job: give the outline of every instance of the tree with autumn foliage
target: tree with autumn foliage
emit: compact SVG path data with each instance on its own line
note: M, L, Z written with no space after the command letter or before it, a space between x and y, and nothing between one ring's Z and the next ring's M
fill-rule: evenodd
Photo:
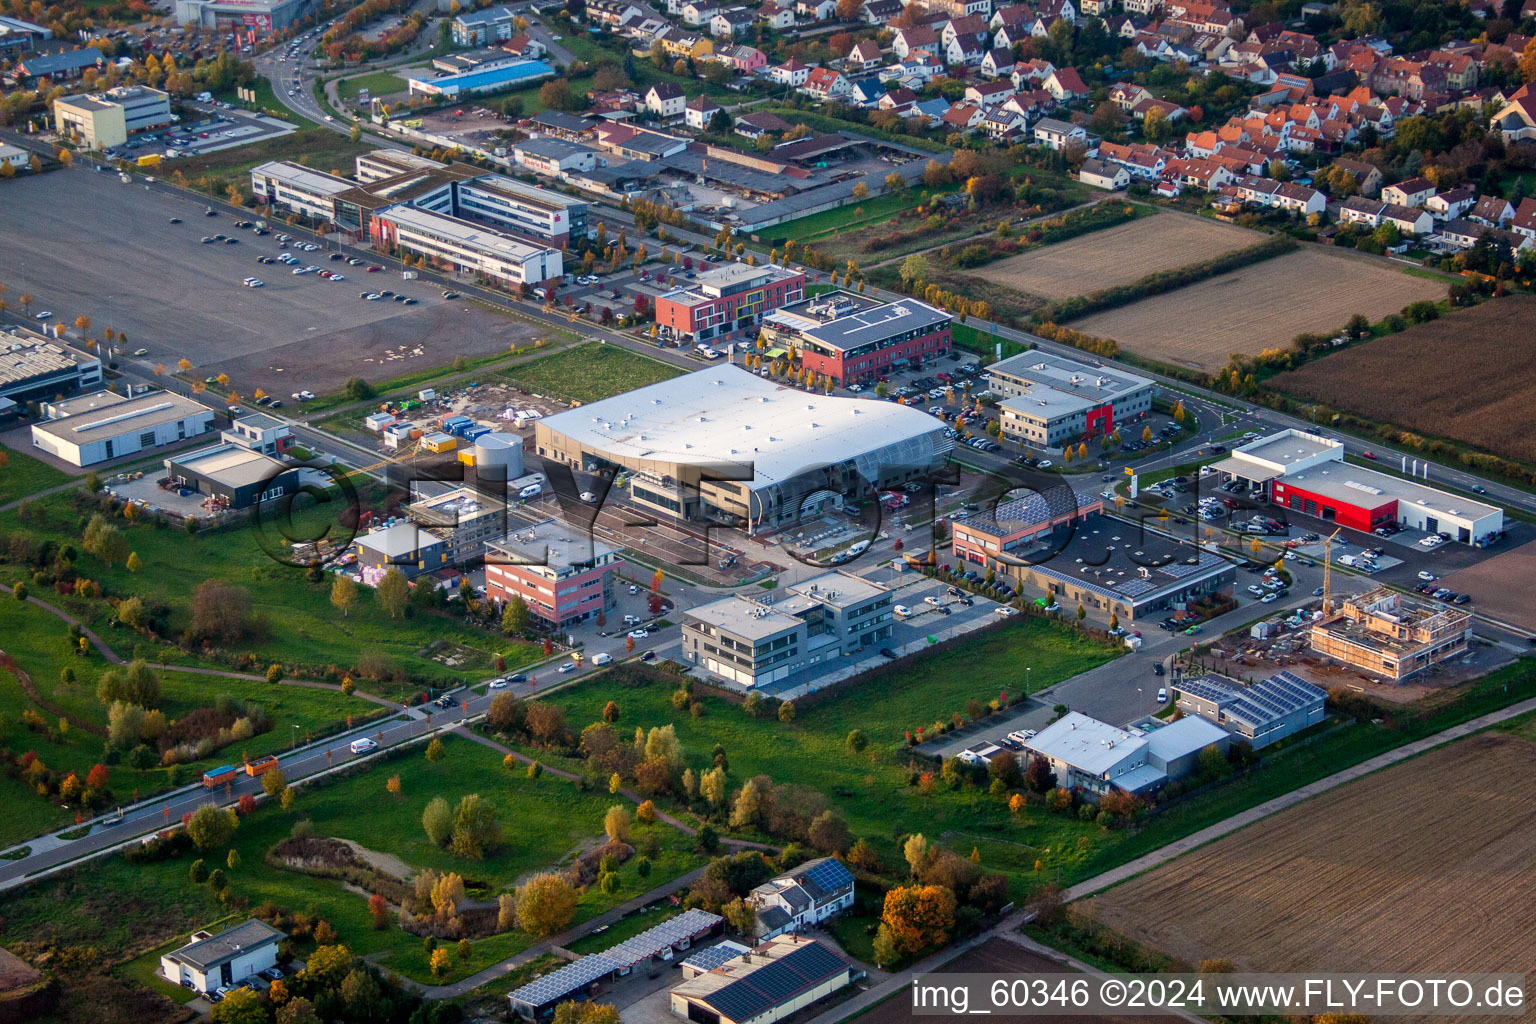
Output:
M933 885L914 885L893 888L887 892L879 930L888 935L895 951L901 956L908 956L946 944L955 924L956 902L953 892L943 886Z

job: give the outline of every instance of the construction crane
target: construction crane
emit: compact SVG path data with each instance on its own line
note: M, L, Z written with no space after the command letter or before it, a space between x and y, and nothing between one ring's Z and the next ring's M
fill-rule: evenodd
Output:
M1332 562L1331 551L1333 542L1342 529L1337 527L1333 533L1323 541L1325 555L1324 562L1322 609L1325 616L1331 614L1331 568Z

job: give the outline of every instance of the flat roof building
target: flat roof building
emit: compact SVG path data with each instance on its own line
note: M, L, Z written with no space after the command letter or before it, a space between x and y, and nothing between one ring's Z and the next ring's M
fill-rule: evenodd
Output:
M164 465L167 476L176 483L207 495L223 508L243 509L296 492L299 482L299 470L282 460L236 443L224 442L166 459Z
M1138 420L1151 411L1156 385L1148 378L1058 355L1033 351L1007 358L988 367L989 387L999 401L1001 429L1005 437L1047 450L1087 437L1112 434L1120 425Z
M799 301L804 295L805 277L803 273L772 264L758 267L732 263L702 271L694 282L664 292L656 301L656 321L683 343L699 343L729 336L756 326L768 314L782 306Z
M276 965L279 943L287 937L285 933L257 919L251 919L214 934L199 931L193 934L191 943L160 957L160 973L173 984L181 984L205 995L222 987L234 985Z
M34 446L71 464L82 467L199 436L213 429L213 409L165 390L153 390L131 399L106 391L45 405L46 421L32 425L31 432Z
M454 45L460 47L486 47L510 39L514 33L515 14L506 5L476 10L462 11L451 20L451 37Z
M1230 456L1209 466L1224 478L1240 480L1265 493L1273 503L1308 516L1366 532L1388 523L1428 533L1439 533L1466 544L1482 545L1503 532L1503 509L1363 466L1346 463L1343 442L1297 429L1288 429L1239 447Z
M510 64L486 70L479 70L428 78L415 73L406 76L411 94L444 99L451 102L459 98L478 95L555 76L555 70L541 60L522 60Z
M469 486L460 486L434 496L419 499L406 505L403 510L409 518L444 539L449 544L448 559L456 565L478 564L485 556L487 543L505 536L508 526L506 502Z
M100 93L63 97L54 102L55 127L60 133L78 136L89 149L99 150L123 145L131 135L171 123L171 117L168 94L148 86L123 86Z
M323 172L292 161L270 161L251 170L252 189L257 202L279 210L297 212L316 220L333 222L360 235L369 233L372 220L384 211L404 207L477 222L493 230L513 232L520 240L555 248L586 231L587 202L462 163L447 164L403 152L377 151L356 157L354 180Z
M488 542L485 562L487 598L502 604L513 595L521 597L534 617L557 628L589 619L616 606L615 577L624 562L619 549L549 518L531 525L518 524L503 538Z
M530 286L563 275L562 256L560 250L527 243L495 230L451 216L405 205L397 205L377 212L371 219L369 229L374 246L382 251L397 251L424 257L457 270L477 274L504 287Z
M1382 678L1400 681L1467 652L1472 633L1470 615L1458 608L1423 605L1380 586L1365 593L1344 599L1338 610L1312 625L1310 645L1315 652Z
M450 543L436 533L408 520L389 524L356 538L357 559L366 584L375 587L390 569L397 568L408 578L450 567Z
M736 594L683 612L682 659L724 679L748 688L779 682L799 672L832 663L847 654L885 642L891 637L894 600L888 588L850 573L834 570L788 588L788 596L769 604Z
M951 353L952 317L947 312L910 297L888 302L866 295L839 290L787 305L763 318L763 331L773 348L795 348L806 367L843 385L914 367Z
M807 501L818 509L842 495L863 494L871 487L888 488L915 479L945 461L954 445L934 418L915 409L891 403L810 394L771 382L733 364L694 372L541 419L534 425L537 454L586 472L622 468L631 472L630 499L637 505L674 518L743 523L751 529L776 528L798 520Z
M32 400L57 398L74 394L81 390L99 386L104 382L100 358L61 342L13 327L14 334L0 333L0 397L23 403Z
M1224 753L1231 742L1226 731L1200 718L1185 719L1148 730L1120 728L1076 712L1070 712L1041 730L1024 744L1024 757L1037 754L1047 760L1057 777L1057 786L1097 797L1114 790L1148 797L1170 781L1185 777L1197 771L1199 753L1212 745Z
M1247 686L1222 676L1210 674L1173 683L1171 687L1179 707L1189 715L1196 716L1220 726L1256 750L1322 721L1325 715L1326 692L1292 673L1283 671Z
M1005 572L1006 560L1030 551L1057 533L1103 511L1104 501L1100 492L1090 488L1078 489L1064 482L1043 492L1033 491L952 523L952 548L957 559Z

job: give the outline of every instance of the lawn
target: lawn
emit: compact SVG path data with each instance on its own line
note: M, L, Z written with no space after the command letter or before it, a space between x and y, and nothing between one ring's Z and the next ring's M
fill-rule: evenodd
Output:
M951 329L954 348L983 357L981 362L988 363L994 360L997 351L996 346L1001 341L1003 358L1007 358L1027 350L1026 346L1008 339L1003 339L965 324L955 323Z
M867 837L890 862L899 859L895 840L909 831L922 831L934 839L949 830L996 832L1016 827L1002 803L973 788L951 791L941 787L926 797L909 784L904 734L965 711L968 700L990 701L1005 689L1012 695L1023 686L1027 666L1034 686L1042 687L1107 662L1118 653L1058 624L1030 617L964 640L948 649L919 657L872 680L842 689L824 702L802 710L791 724L749 717L736 703L704 697L702 718L678 713L671 704L672 687L667 681L625 688L605 673L549 699L563 707L573 730L598 720L608 700L619 704L621 730L674 723L689 764L702 773L717 742L726 749L733 789L754 775L767 774L780 783L795 783L820 792L841 809L855 835ZM1073 823L1043 816L1035 824L1049 836L1064 827L1076 834ZM870 744L862 753L851 753L845 739L854 728L864 731Z
M637 911L628 915L599 933L590 933L570 943L566 948L575 953L584 954L604 951L676 916L681 911L663 902L659 907L655 905Z
M622 348L598 342L590 342L510 368L498 375L527 391L578 403L588 403L679 376L684 370Z
M403 79L389 71L378 71L371 73L347 78L338 85L338 96L345 101L355 101L362 90L367 89L373 97L386 96L405 91L409 84Z
M291 134L204 155L168 161L162 166L173 176L181 174L188 185L209 194L222 196L231 184L241 189L243 195L249 193L251 168L261 163L274 160L291 160L318 170L350 175L353 170L355 157L378 148L364 140L354 143L345 136L324 127L308 125Z
M278 98L270 79L264 76L257 76L254 81L255 95L255 103L248 103L239 97L234 86L216 95L216 98L245 108L266 112L301 127L313 127L314 123L290 111Z
M108 566L82 551L78 563L78 573L100 584L106 596L136 596L169 609L167 636L181 635L190 623L190 601L197 585L214 578L243 588L250 596L254 625L244 639L225 645L228 654L249 654L258 668L276 662L290 666L290 674L318 673L357 665L364 653L383 655L397 672L422 681L463 681L489 673L497 653L506 656L509 667L535 660L538 650L472 626L453 614L410 609L398 620L385 613L370 588L360 586L356 606L344 617L330 604L331 577L310 583L303 570L274 560L267 550L288 558L286 543L278 534L284 529L306 532L305 523L328 522L333 533L339 530L334 517L342 510L340 501L297 513L291 527L270 523L264 527L244 526L189 535L180 530L117 521L143 566L134 574L121 564ZM71 503L73 491L38 499L47 521L22 527L14 512L0 514L0 533L29 532L37 539L78 545L79 514ZM114 616L106 601L52 595L52 599L103 634ZM433 641L457 642L475 652L470 661L451 667L420 653ZM382 696L399 697L420 688L369 681L359 685ZM11 564L0 571L8 581L23 576L22 568Z
M923 203L924 190L939 194L952 191L959 186L947 185L931 190L905 189L862 201L856 205L829 210L788 221L768 229L774 238L782 238L815 245L820 236L836 231L845 232L858 227L866 227L886 221L897 213Z
M333 926L347 947L383 966L424 982L431 980L423 940L400 929L391 915L385 928L377 931L369 920L366 897L333 880L305 875L265 862L266 852L289 835L298 820L311 821L315 836L345 838L374 851L397 857L413 870L428 868L462 873L470 900L492 902L527 875L555 867L601 839L603 814L613 801L607 794L581 793L571 784L547 775L534 779L504 770L498 753L462 738L448 737L441 762L427 762L419 745L394 760L317 789L301 788L291 812L267 803L242 822L231 847L240 853L239 867L225 869L235 897L298 911L307 909ZM227 913L206 887L188 883L191 853L179 858L135 867L114 856L95 861L89 869L40 883L5 900L0 941L41 940L96 945L108 959L148 957L159 945ZM438 794L453 802L475 792L496 806L505 837L504 845L482 861L465 860L431 844L420 824L425 805ZM688 838L663 824L636 828L636 843L656 842L652 874L642 881L633 859L619 868L620 885L611 895L593 887L581 897L575 920L584 920L700 864ZM469 960L455 958L446 982L465 977L529 946L535 938L516 930L475 940ZM221 849L203 854L208 866L223 865L227 854ZM401 793L387 794L385 781L399 774ZM140 977L145 972L130 964L127 974Z
M0 648L14 659L56 714L35 704L10 672L0 670L0 742L15 752L33 751L55 771L73 770L81 777L102 758L102 738L84 727L107 727L106 709L94 695L100 674L110 666L93 650L89 657L76 656L64 621L33 605L6 598L0 601ZM332 691L178 672L158 671L163 697L159 707L173 723L198 707L211 706L221 694L258 703L273 723L271 729L179 770L185 776L228 761L280 752L295 742L344 728L350 714L356 722L385 711L373 703ZM7 846L68 822L73 815L38 798L17 780L0 777L0 846ZM111 788L123 803L173 786L172 770L155 768L141 773L122 763L111 768ZM21 721L22 711L31 708L52 725L62 716L72 725L55 743L46 733L29 730ZM108 631L107 639L121 643L130 655L124 635ZM64 668L73 670L75 682L62 682Z
M66 483L71 479L69 475L25 453L0 445L0 505L4 505L45 489Z

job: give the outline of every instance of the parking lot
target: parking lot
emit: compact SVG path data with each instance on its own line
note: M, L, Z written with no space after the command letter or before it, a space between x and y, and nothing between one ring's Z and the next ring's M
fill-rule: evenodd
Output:
M175 125L169 128L134 136L124 145L104 152L109 158L134 161L141 157L154 155L169 159L202 155L293 133L293 126L282 121L248 113L228 105L192 104L203 113L200 119Z
M173 372L179 358L189 359L198 377L227 372L236 391L248 396L257 386L282 397L301 388L324 394L356 374L377 382L425 366L446 366L458 355L484 355L531 342L540 334L530 325L464 302L446 302L435 285L328 260L326 251L305 252L305 265L342 271L342 281L323 280L317 272L295 276L287 266L258 264L258 257L280 255L277 224L266 237L235 227L232 216L205 216L206 206L181 195L121 182L117 175L78 168L52 175L17 178L6 190L6 217L0 217L0 250L12 254L4 273L13 310L16 296L30 292L35 298L26 315L47 311L66 324L83 312L98 330L108 326L126 334L128 352L146 349L145 356L128 358L147 373L160 363ZM417 305L358 299L363 286L407 293ZM199 241L218 234L237 239L234 244ZM241 279L259 276L265 287L248 288Z

